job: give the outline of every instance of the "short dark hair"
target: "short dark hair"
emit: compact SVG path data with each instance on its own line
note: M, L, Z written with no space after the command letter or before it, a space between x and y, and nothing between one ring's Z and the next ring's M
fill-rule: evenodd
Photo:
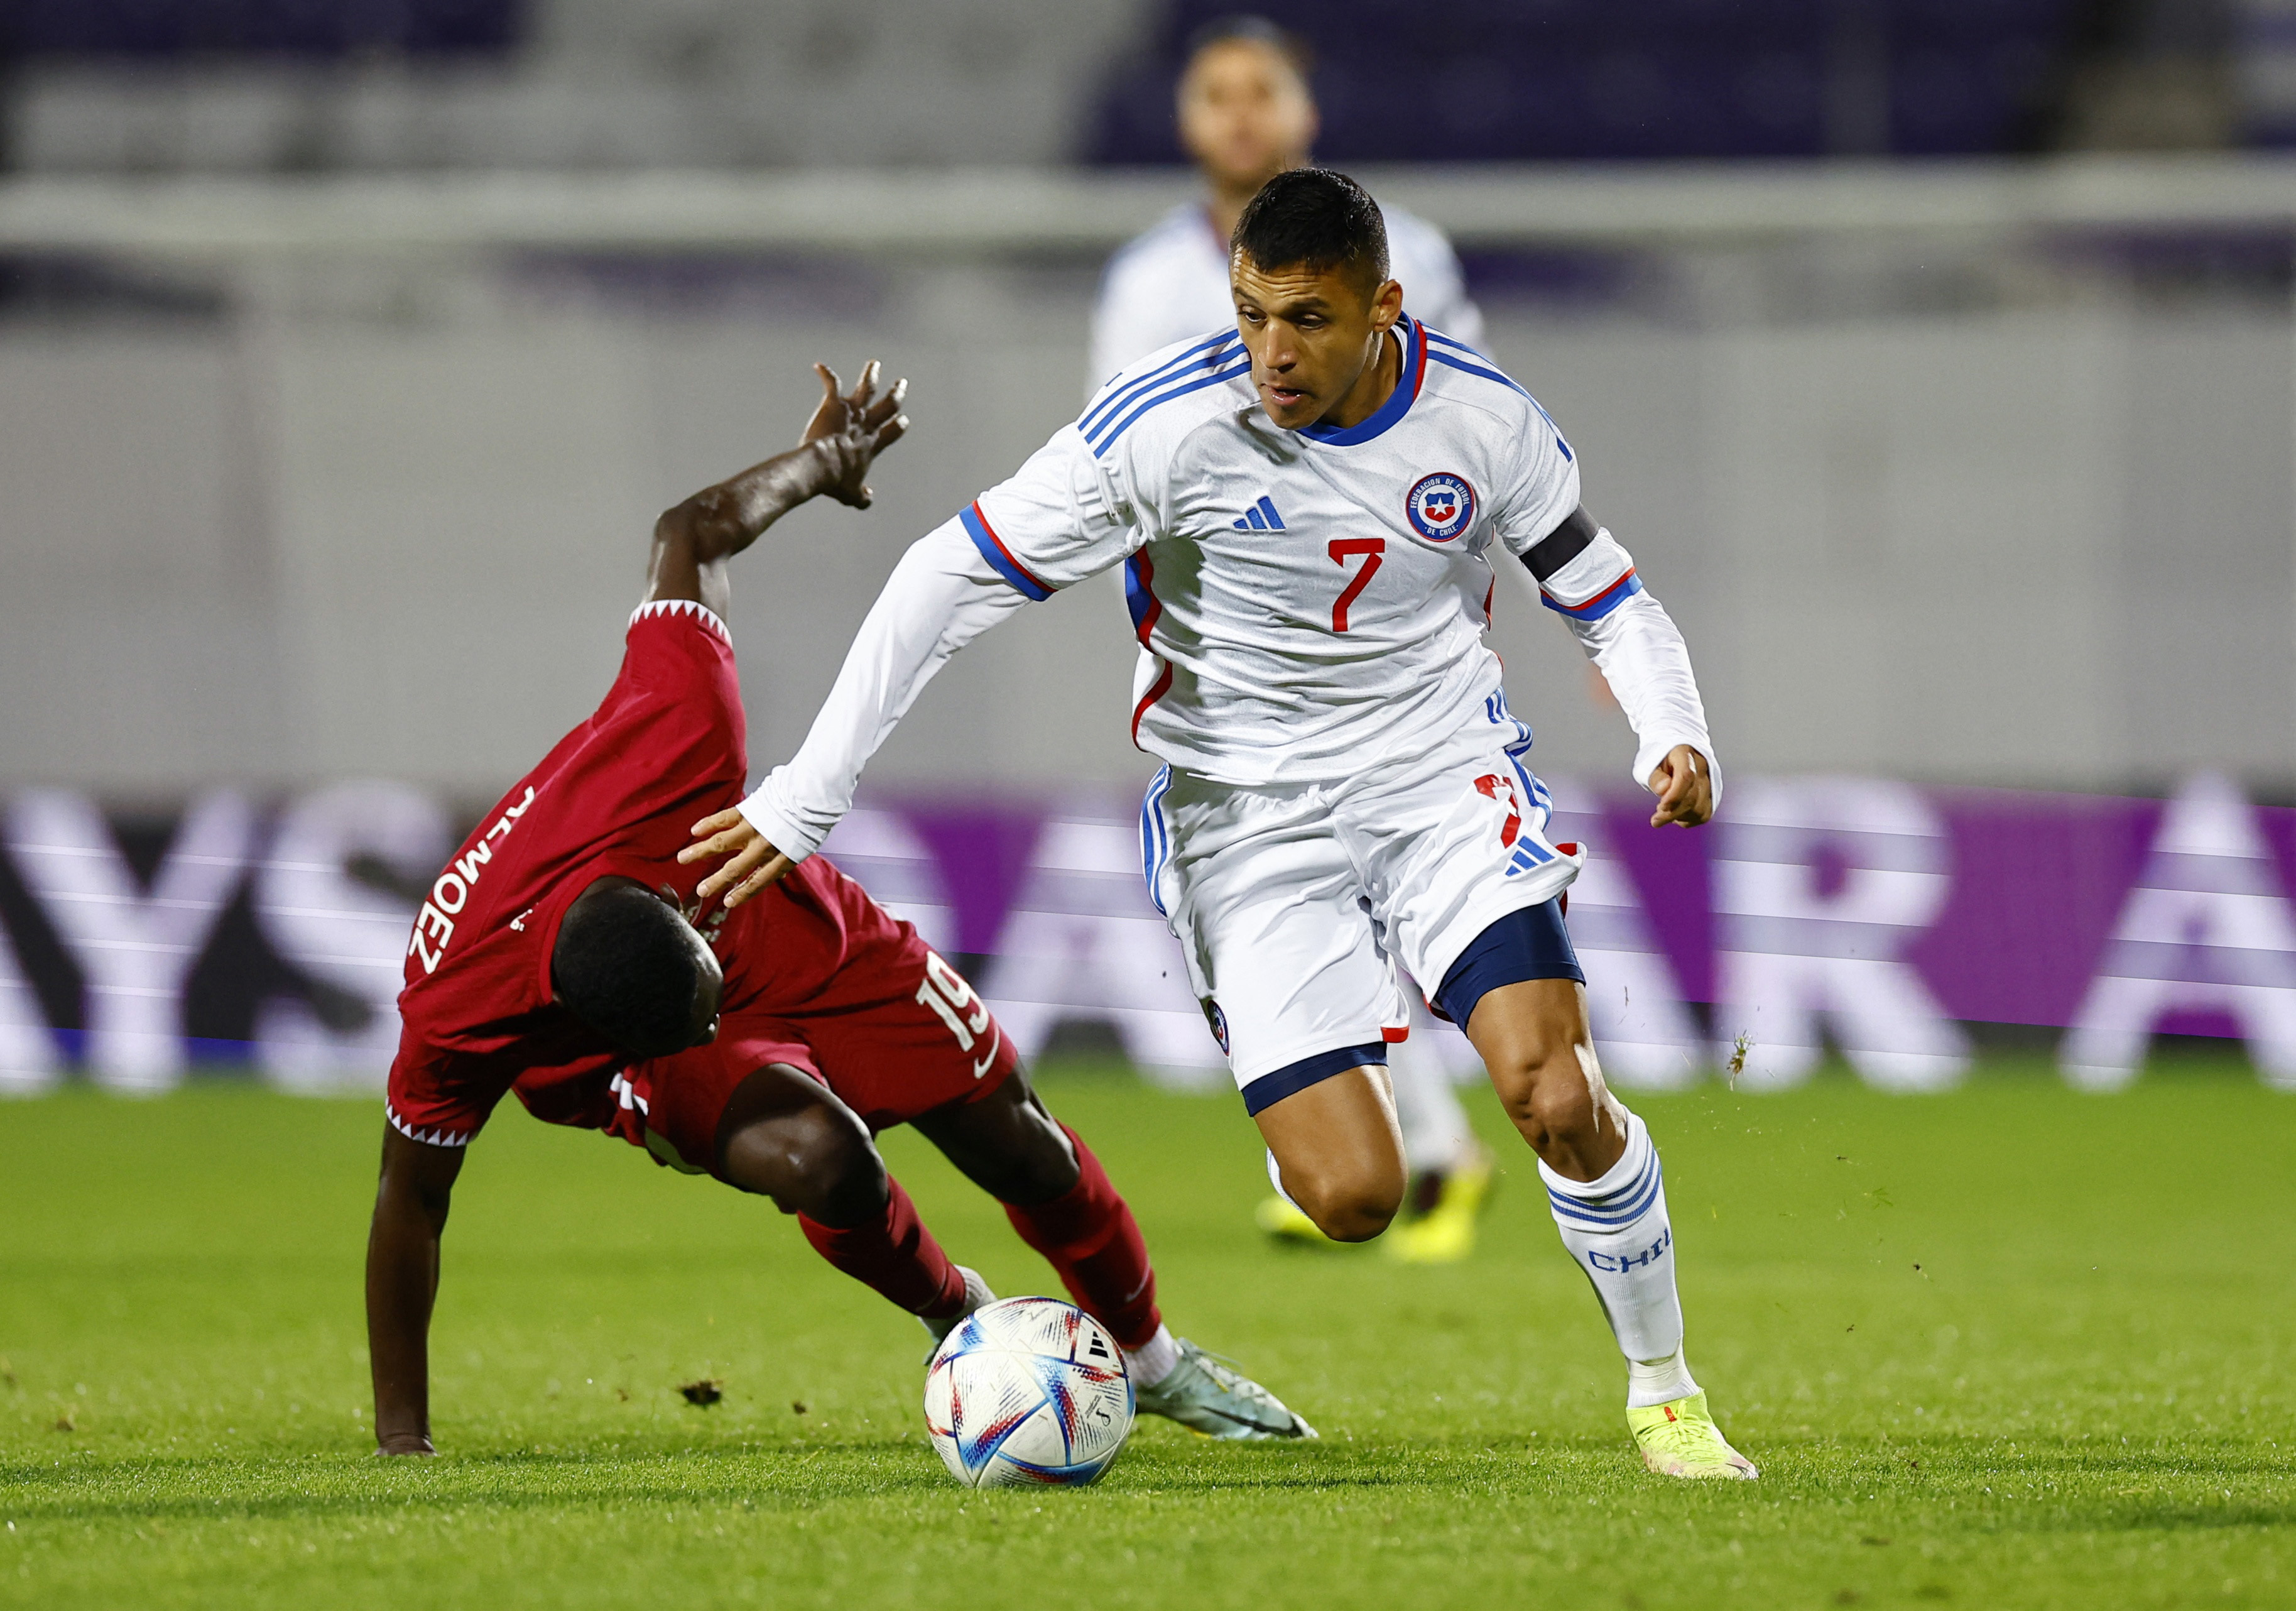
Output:
M1185 61L1192 62L1200 53L1216 45L1236 43L1258 44L1275 52L1290 64L1304 82L1314 69L1314 50L1304 37L1259 14L1239 12L1210 21L1192 32L1185 42Z
M552 956L552 981L561 1000L585 1023L619 1050L644 1057L668 1056L685 1048L693 1038L697 1003L708 982L707 950L679 913L661 899L631 884L595 884L575 899L562 922Z
M1373 288L1388 277L1389 252L1383 218L1375 201L1361 185L1344 174L1309 167L1280 173L1268 180L1244 208L1230 240L1231 251L1241 251L1257 267L1266 271L1303 265L1316 273L1344 267Z

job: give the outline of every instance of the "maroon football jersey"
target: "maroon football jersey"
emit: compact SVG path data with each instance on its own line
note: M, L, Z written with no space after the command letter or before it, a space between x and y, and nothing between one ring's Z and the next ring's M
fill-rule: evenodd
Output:
M835 1010L840 982L863 999L870 982L838 980L848 951L849 913L833 889L843 878L819 856L730 914L693 893L710 865L676 863L697 820L737 803L746 783L745 727L731 637L715 612L690 601L655 601L632 616L620 674L594 714L569 734L487 814L434 883L413 925L401 996L402 1039L389 1083L391 1122L417 1140L463 1145L512 1088L539 1118L592 1123L602 1090L625 1060L554 1002L550 964L559 925L570 900L601 876L628 876L675 900L718 953L726 976L723 1013Z

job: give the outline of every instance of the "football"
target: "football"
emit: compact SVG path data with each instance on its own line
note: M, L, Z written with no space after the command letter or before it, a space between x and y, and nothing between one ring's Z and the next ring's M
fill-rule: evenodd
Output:
M1112 1337L1092 1318L1069 1303L1042 1297L1014 1297L983 1305L952 1331L931 1357L923 1398L928 1434L953 1477L970 1487L1082 1485L1095 1481L1111 1467L1128 1435L1135 1416L1134 1391L1125 1361Z

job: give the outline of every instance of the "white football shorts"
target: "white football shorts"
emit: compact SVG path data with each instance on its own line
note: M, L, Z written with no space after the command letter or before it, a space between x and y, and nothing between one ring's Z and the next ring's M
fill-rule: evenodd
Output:
M1562 853L1546 838L1552 801L1520 758L1530 736L1495 694L1480 719L1426 756L1377 765L1342 784L1241 788L1165 768L1148 788L1141 816L1143 864L1152 897L1181 942L1191 982L1250 1106L1252 1082L1340 1050L1405 1040L1410 1017L1398 965L1431 995L1472 942L1500 917L1553 900L1574 880L1584 855Z

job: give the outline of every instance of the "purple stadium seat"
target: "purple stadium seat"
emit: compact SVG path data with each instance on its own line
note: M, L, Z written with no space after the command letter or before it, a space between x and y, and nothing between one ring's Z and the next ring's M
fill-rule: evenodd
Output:
M381 52L414 55L504 52L516 41L525 10L520 0L0 0L0 56L117 58L161 58L182 55L276 55L323 59Z
M1314 45L1324 116L1322 154L1339 161L1614 158L1685 159L1818 155L1825 150L1826 76L1849 5L1868 5L1882 29L1890 87L1891 149L1907 155L2008 150L2023 109L2065 45L2074 0L1265 0L1259 9ZM1236 0L1169 0L1159 29L1157 59L1110 79L1088 155L1099 161L1170 161L1169 87L1187 37L1204 23L1233 12Z

